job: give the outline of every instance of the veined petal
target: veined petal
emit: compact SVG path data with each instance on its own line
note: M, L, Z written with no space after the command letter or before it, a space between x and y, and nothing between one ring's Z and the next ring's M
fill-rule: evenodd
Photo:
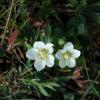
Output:
M26 57L31 60L34 60L36 56L37 52L37 50L33 48L31 49L29 49L26 53Z
M62 49L66 50L70 50L74 48L73 44L71 42L67 42L64 46L64 48Z
M64 59L60 59L59 62L59 66L62 68L66 67L66 60Z
M33 47L37 49L40 48L44 48L45 46L44 42L40 41L38 41L34 43L33 46Z
M45 47L48 51L49 54L52 54L53 52L53 44L51 43L47 43L45 46Z
M67 63L67 65L71 68L75 67L76 63L74 58L70 58Z
M54 64L54 56L52 55L48 55L47 65L48 67L52 67Z
M81 52L79 50L73 49L72 51L71 49L72 55L73 58L78 58L80 56Z
M55 55L55 56L57 59L61 59L62 55L62 53L60 49Z
M42 60L37 60L34 62L34 66L38 72L39 71L40 71L44 69L46 65L46 61Z

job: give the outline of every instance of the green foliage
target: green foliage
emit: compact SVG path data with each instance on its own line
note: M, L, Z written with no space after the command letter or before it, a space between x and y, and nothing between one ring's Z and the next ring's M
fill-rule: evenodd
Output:
M0 100L10 100L23 99L56 100L86 100L99 100L100 96L100 60L99 62L100 56L100 35L99 37L100 30L99 25L100 27L100 0L14 0L14 3L12 4L13 0L0 0L0 57ZM66 42L71 41L75 46L77 48L82 51L81 57L77 61L76 68L70 69L68 68L60 69L57 61L53 68L47 68L42 71L37 73L34 68L33 61L27 60L26 55L26 51L34 45L32 44L36 41L52 42L55 46L54 47L54 53L59 49L63 47ZM17 31L17 37L10 37L14 31ZM9 38L11 39L10 44L9 42ZM16 38L14 43L13 38ZM8 47L11 47L9 52ZM12 10L11 9L11 3L12 5Z
M36 90L38 93L39 96L40 94L40 93L45 96L50 96L47 91L49 89L55 91L56 91L54 87L59 87L59 85L57 83L53 82L49 81L51 82L39 82L39 80L38 79L34 79L30 80L27 79L23 81L26 82L24 83L31 85L29 86L33 86Z

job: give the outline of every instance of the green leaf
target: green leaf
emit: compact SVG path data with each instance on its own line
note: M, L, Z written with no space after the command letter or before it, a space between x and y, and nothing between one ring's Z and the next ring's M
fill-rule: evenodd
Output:
M94 12L98 12L99 14L100 10L100 2L96 2L98 3L91 4L86 7L87 11Z
M87 1L85 0L80 0L80 4L83 6L86 6L87 5Z
M42 5L43 8L46 8L50 5L51 1L52 0L43 0Z
M51 33L51 25L49 23L45 29L45 32L50 35Z
M50 89L54 91L56 91L54 87L58 87L61 86L54 82L39 82L39 80L32 79L34 80L31 81L31 85L34 86L35 89L40 93L45 96L50 96L47 91L46 88ZM29 82L30 82L30 81L29 80Z
M64 100L74 100L75 98L73 97L75 96L69 93L65 92L64 95Z
M52 82L47 83L52 86L59 87L61 85L56 84L58 83Z
M45 29L46 37L46 42L50 42L51 32L51 25L49 23Z
M86 30L85 25L82 23L80 23L78 27L78 33L81 34L85 34Z
M39 92L45 96L49 96L49 95L45 89L44 88L42 84L37 84L37 89L38 87Z
M68 33L69 31L70 33L75 31L77 29L79 22L79 18L77 17L74 17L70 18L67 24Z
M25 42L25 46L27 49L31 49L32 47L30 44L26 43Z
M48 82L43 84L44 86L45 87L46 87L54 91L56 91L54 87L58 87L61 86L54 82Z
M50 90L56 91L54 87L49 85L47 85L45 84L47 88L52 89Z
M75 8L78 4L78 1L76 0L68 0L70 4L71 3Z

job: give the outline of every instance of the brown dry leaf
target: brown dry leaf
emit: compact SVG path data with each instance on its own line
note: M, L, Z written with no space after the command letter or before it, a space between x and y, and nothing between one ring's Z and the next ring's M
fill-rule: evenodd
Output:
M4 78L2 74L0 74L0 83L1 85L4 81Z
M8 46L7 50L8 52L12 50L13 47L17 37L18 33L18 31L14 30L16 31L12 32L12 34L11 34L9 39L8 40Z
M73 73L73 77L71 78L76 79L83 77L81 75L80 69L78 67Z
M42 20L34 20L33 22L33 26L34 26L39 30L43 28L44 26L45 28L45 22Z
M3 59L0 59L0 64L4 62Z
M44 25L42 24L45 22L41 21L36 21L36 23L35 21L33 25L36 27L40 27Z
M85 86L86 85L82 82L84 81L79 80L75 80L76 84L81 88L83 89Z
M72 79L76 82L77 86L83 89L85 88L85 82L82 80L81 71L78 67L78 69L76 69L73 73Z

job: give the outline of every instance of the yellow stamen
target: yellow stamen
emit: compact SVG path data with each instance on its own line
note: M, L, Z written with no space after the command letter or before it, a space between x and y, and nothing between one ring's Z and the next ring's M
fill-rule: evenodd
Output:
M47 59L48 55L48 50L43 48L44 49L39 49L38 56L42 59Z
M64 53L63 54L63 58L65 59L69 59L71 56L71 52L67 51Z

